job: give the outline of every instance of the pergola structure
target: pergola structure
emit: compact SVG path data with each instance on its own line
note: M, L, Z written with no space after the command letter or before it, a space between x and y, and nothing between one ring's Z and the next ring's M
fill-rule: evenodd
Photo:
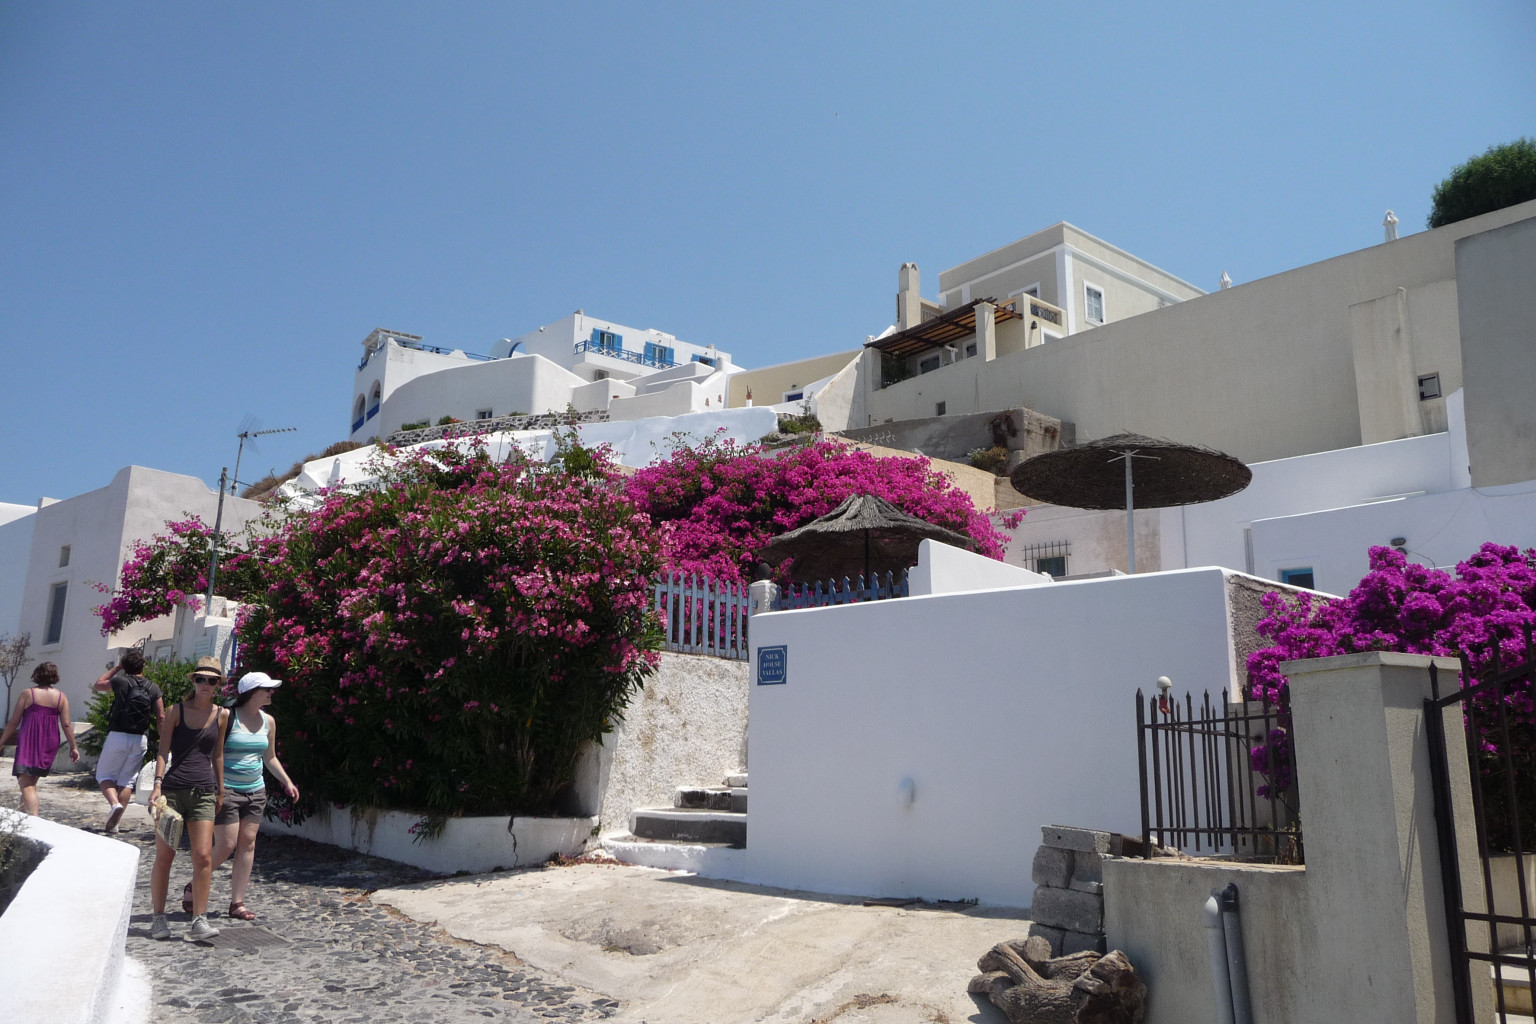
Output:
M999 324L1024 317L1010 305L1000 304L998 299L988 298L977 300L902 331L866 343L866 347L875 349L901 359L949 345L975 334L977 314L975 306L981 303L991 303L994 307L994 322Z

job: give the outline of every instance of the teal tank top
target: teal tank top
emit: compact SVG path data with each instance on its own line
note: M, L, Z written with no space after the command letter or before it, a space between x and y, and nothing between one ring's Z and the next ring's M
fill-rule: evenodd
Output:
M245 729L237 711L232 711L233 721L224 746L224 778L226 788L239 792L253 792L264 788L263 769L263 759L269 742L268 721L264 712L259 730L252 732Z

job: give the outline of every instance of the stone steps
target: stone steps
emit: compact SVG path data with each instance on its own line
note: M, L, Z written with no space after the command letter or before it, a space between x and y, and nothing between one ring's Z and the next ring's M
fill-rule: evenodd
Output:
M747 835L747 817L746 813L698 808L651 808L633 811L630 823L631 833L638 838L703 844L722 843L745 848Z
M748 808L747 787L678 787L674 800L674 808L699 808L747 813Z
M671 808L640 808L631 813L630 832L636 840L702 845L721 844L738 849L745 847L747 834L747 773L728 774L722 786L680 786L675 792Z

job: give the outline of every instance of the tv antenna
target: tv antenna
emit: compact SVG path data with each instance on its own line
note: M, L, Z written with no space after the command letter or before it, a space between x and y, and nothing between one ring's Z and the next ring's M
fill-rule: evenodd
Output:
M298 427L264 429L252 430L249 426L259 426L259 421L245 426L237 435L239 442L234 474L229 483L229 493L233 494L240 482L238 478L244 443L249 439L267 435L296 431Z

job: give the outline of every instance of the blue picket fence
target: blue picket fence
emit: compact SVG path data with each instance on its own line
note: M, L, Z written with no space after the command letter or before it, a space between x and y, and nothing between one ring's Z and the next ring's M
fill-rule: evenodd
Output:
M794 584L781 588L779 599L774 606L774 610L788 610L846 604L905 597L909 594L908 570L904 570L898 575L889 571L884 574L874 573L867 580L863 574L853 578L844 576L841 581L833 580Z
M663 649L685 653L710 655L733 660L745 660L749 657L748 626L750 602L749 585L696 574L672 573L657 578L653 585L653 606L658 612L664 627ZM867 582L864 576L789 585L783 588L772 610L801 609L904 597L909 595L908 571L872 574Z
M653 586L654 606L660 614L665 633L663 649L686 653L711 655L732 660L748 659L747 626L749 607L749 584L717 580L711 577L693 574L671 573L657 578Z

